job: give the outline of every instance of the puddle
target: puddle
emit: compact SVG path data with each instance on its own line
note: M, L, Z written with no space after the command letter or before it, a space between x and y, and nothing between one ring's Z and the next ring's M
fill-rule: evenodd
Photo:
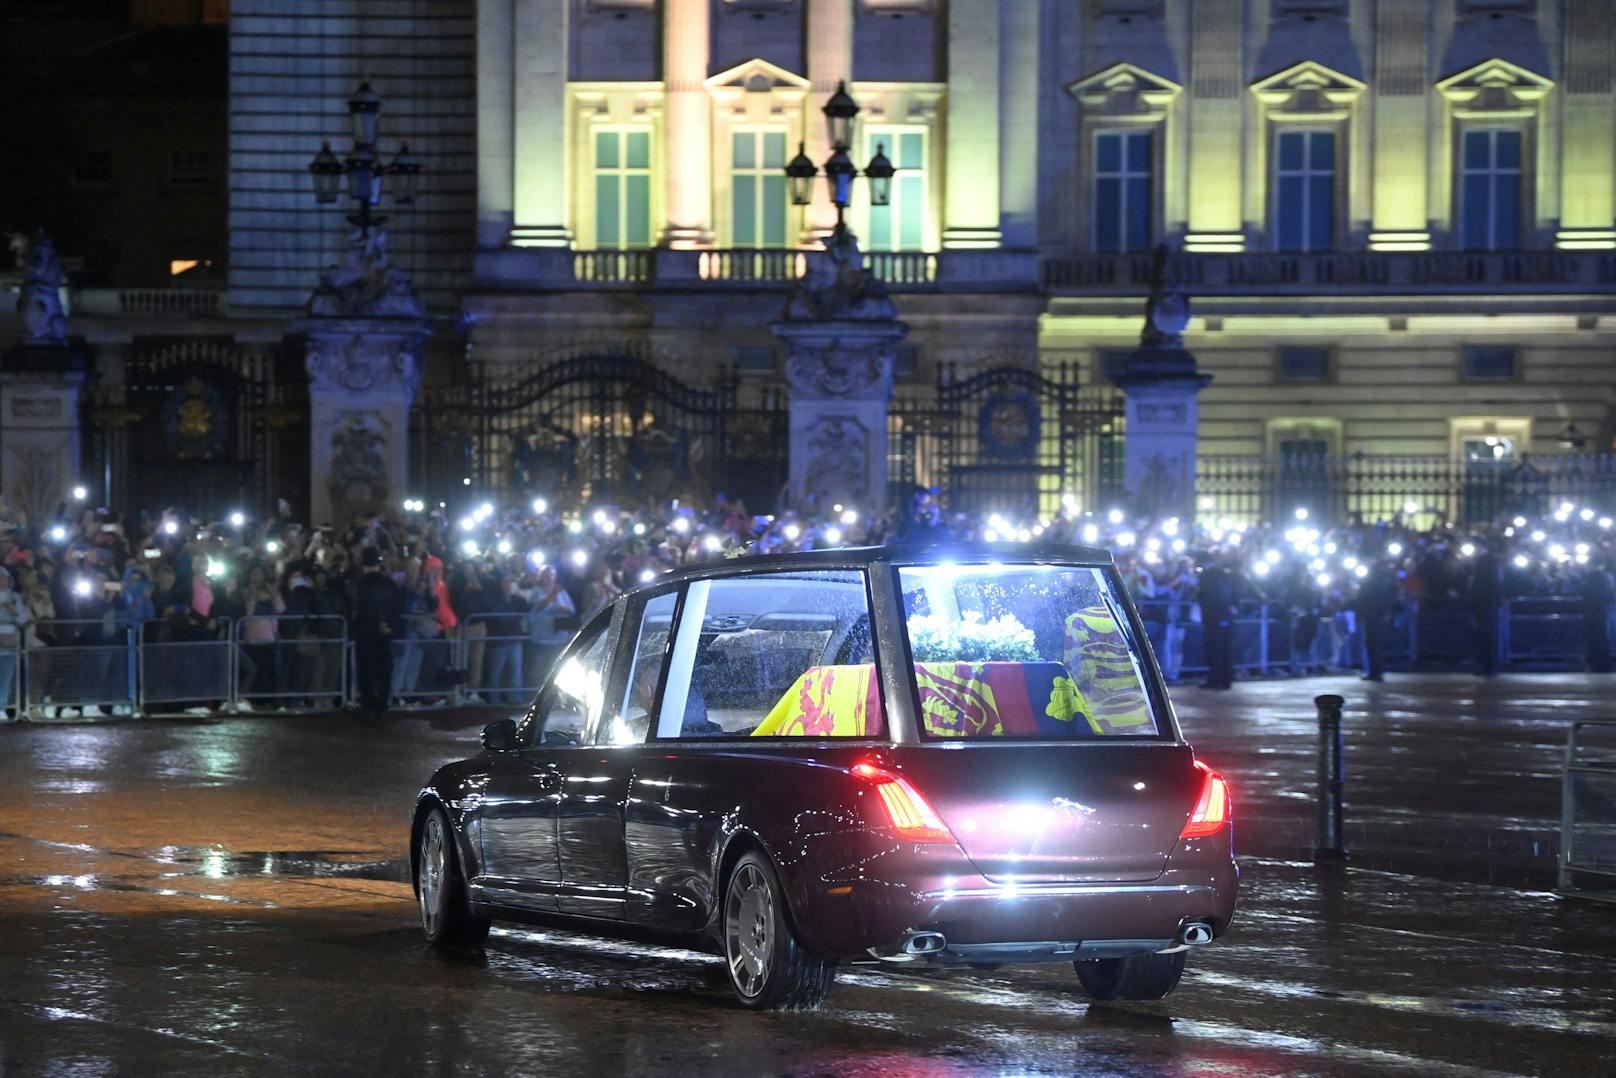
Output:
M164 863L195 867L192 871L212 879L255 876L275 876L362 879L406 883L410 881L410 865L407 858L388 860L362 860L360 851L246 851L234 852L217 849L189 849L165 847L158 859Z

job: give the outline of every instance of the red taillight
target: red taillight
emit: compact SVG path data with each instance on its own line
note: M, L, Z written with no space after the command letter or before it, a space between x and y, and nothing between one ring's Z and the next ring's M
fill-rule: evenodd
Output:
M870 763L858 763L850 769L852 774L871 783L880 797L892 828L901 837L910 841L954 843L954 838L942 820L922 794L905 777Z
M1215 834L1229 821L1231 814L1231 805L1227 783L1222 776L1197 759L1193 765L1205 774L1198 800L1181 834L1181 838L1203 837Z

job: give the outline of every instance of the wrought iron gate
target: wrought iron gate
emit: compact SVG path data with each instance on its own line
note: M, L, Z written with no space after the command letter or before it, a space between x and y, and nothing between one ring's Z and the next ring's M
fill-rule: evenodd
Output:
M960 379L952 366L940 371L938 384L922 392L898 392L889 411L889 478L893 500L906 496L917 487L938 489L949 509L958 512L1006 511L1022 517L1055 515L1068 494L1090 507L1120 496L1123 488L1123 402L1121 393L1108 387L1079 387L1076 364L1060 363L1040 366L999 366Z
M439 500L467 490L589 500L607 498L706 498L718 493L770 501L783 479L784 410L777 403L738 413L736 383L726 373L711 390L687 385L640 356L589 355L558 361L518 381L502 382L486 377L465 385L423 389L412 417L412 475L420 492Z
M219 519L236 507L266 511L282 496L299 508L306 503L308 467L307 390L302 377L287 377L297 360L277 349L250 351L228 338L136 338L126 358L123 382L92 386L82 397L86 476L96 478L109 501L134 512L157 512L172 505L203 519Z

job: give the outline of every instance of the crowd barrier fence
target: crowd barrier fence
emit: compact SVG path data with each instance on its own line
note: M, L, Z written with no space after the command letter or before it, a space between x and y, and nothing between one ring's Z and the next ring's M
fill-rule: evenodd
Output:
M250 615L236 620L229 631L232 658L236 665L233 702L250 710L262 704L283 712L331 711L348 701L347 620L338 615L280 614L276 615Z
M111 709L114 714L247 711L265 707L284 712L328 711L357 703L357 671L347 620L337 615L252 615L220 624L216 634L203 639L169 639L164 622L147 622L140 635L105 620L45 620L33 625L20 647L0 650L0 715L46 720ZM549 621L522 614L499 613L469 617L459 630L444 636L407 636L393 641L392 699L410 707L524 706L539 689L559 648L550 642ZM1243 604L1233 622L1233 666L1242 677L1307 676L1365 668L1365 625L1352 610L1314 617L1277 604ZM1499 608L1494 644L1500 665L1517 669L1580 669L1590 658L1585 605L1576 597L1532 597L1511 600ZM1388 669L1474 667L1485 638L1475 610L1465 601L1440 599L1405 603L1386 618L1382 660ZM1164 674L1173 682L1206 674L1205 635L1194 602L1146 599L1137 605ZM1616 640L1616 620L1607 626L1607 640Z
M1568 733L1562 784L1562 811L1560 857L1556 891L1562 895L1616 903L1616 736L1616 720L1579 720L1572 723ZM1598 739L1593 745L1584 733Z
M136 649L133 632L103 619L44 619L33 623L31 642L23 651L24 708L29 717L46 719L78 717L87 708L111 708L114 714L132 714L136 704Z

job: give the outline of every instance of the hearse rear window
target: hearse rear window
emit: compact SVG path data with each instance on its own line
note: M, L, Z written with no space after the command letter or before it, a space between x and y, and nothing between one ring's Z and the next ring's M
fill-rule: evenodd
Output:
M875 668L865 578L860 570L832 570L750 575L693 581L687 585L657 714L657 738L871 738L884 736L885 725Z
M899 571L919 701L922 736L933 739L1024 739L1059 740L1104 737L1157 736L1158 730L1125 609L1103 570L1073 567L993 564L912 566Z

